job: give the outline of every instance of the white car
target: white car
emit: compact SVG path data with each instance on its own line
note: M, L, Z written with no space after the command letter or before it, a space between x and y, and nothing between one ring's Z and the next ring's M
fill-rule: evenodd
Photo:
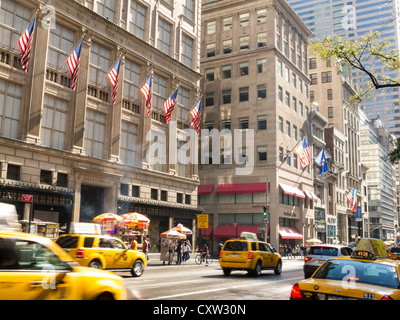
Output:
M343 245L324 244L315 245L311 246L307 254L304 259L304 274L305 278L311 277L314 272L327 260L334 257L343 256L350 256L353 251L349 246Z

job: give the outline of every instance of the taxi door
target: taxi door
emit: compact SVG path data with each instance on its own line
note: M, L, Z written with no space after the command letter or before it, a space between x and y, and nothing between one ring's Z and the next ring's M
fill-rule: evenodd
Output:
M106 264L106 265L102 267L105 269L110 269L115 268L114 258L115 252L114 246L111 240L111 239L104 238L100 238L99 241L98 249L97 253L101 255L103 258Z
M263 268L270 268L274 266L273 263L273 254L267 244L260 242L259 241L259 246L260 254L262 255L263 265L262 263Z
M113 264L113 268L119 268L123 269L124 268L128 268L131 266L133 257L134 256L133 254L129 254L129 250L126 250L127 248L124 243L118 239L112 239L111 241L113 245L114 249Z
M64 262L59 259L50 249L43 245L33 241L7 238L0 238L0 300L7 300L14 299L18 300L25 299L29 300L60 299L65 299L69 298L70 291L70 283L65 279L72 268Z

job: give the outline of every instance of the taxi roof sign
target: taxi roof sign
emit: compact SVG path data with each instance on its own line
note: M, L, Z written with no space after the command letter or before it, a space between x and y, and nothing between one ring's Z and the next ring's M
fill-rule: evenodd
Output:
M382 240L370 238L362 238L364 239L360 239L355 249L355 251L360 251L373 253L376 258L383 257L387 257L388 255L387 250L386 252L386 247Z
M21 225L18 221L18 217L16 209L14 205L4 203L0 203L0 230L3 231L21 231L22 229Z
M248 240L258 240L257 235L255 233L247 232L241 232L240 237L240 238L244 238Z

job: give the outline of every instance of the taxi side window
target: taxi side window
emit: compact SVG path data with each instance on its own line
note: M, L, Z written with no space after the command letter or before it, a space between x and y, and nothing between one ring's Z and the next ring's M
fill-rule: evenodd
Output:
M48 248L39 243L24 240L12 239L0 239L0 269L36 270L62 270L66 269L66 264L55 254Z
M100 238L99 245L100 248L113 248L113 246L110 240L108 239L106 239Z
M84 239L84 243L83 247L87 248L91 248L93 247L94 239L93 237L87 237Z
M269 252L271 252L270 248L264 243L259 243L260 251Z
M115 239L111 240L112 243L114 248L118 249L122 249L122 250L126 249L125 245L118 240L113 240Z
M256 242L252 242L251 245L251 250L253 251L257 251L258 250L257 247L257 243Z
M343 256L347 256L352 254L351 249L347 248L341 248L341 253Z

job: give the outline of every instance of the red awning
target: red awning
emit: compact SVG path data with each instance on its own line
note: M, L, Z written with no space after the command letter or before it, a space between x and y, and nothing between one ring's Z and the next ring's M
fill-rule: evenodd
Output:
M283 184L282 183L278 185L281 187L285 194L293 195L297 197L304 198L305 198L305 196L303 192L297 188Z
M266 191L266 183L247 183L245 184L222 184L218 185L218 186L215 193L218 194L225 194L246 193L265 193Z
M279 232L282 239L299 239L299 240L303 239L303 235L295 228L293 227L279 227Z
M314 200L314 201L318 201L320 199L312 192L308 191L304 190L306 191L302 191L307 195L308 198Z
M206 238L204 237L211 238L212 236L213 230L213 226L211 225L209 225L208 229L199 229L197 230L201 230L201 234L202 238Z
M232 225L221 225L217 226L215 231L214 233L214 237L221 238L234 238L238 236L236 232L237 232L236 227Z
M198 195L200 195L211 194L214 187L214 185L199 185L198 188Z

